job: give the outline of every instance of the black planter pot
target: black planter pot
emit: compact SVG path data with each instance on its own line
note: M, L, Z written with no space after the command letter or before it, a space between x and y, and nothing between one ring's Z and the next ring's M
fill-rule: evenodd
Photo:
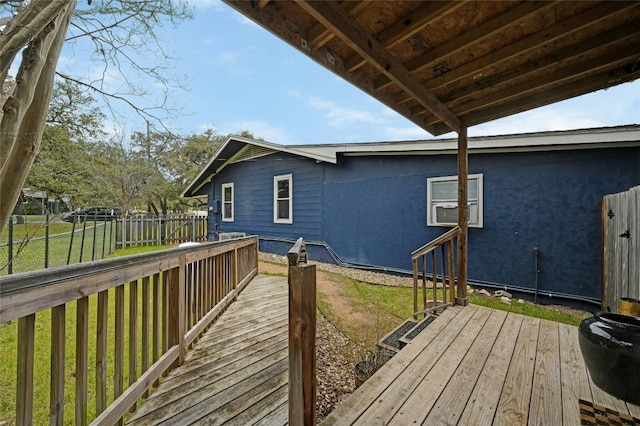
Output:
M593 381L596 385L613 396L636 405L640 405L640 318L618 314L601 312L593 317L582 320L579 329L579 341L581 350L586 366Z

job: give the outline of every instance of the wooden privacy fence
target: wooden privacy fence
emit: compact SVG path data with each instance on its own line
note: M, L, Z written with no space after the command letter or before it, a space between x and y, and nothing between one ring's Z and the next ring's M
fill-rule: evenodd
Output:
M116 232L118 248L142 245L153 245L176 244L193 241L200 242L207 241L208 228L207 224L208 222L206 217L195 216L191 215L170 215L172 216L149 217L124 217L118 220Z
M627 191L603 197L602 206L602 230L603 234L602 273L602 309L617 312L620 299L625 298L640 299L640 185Z
M0 325L17 319L18 339L15 423L19 425L33 424L34 400L34 368L46 369L50 386L48 416L51 424L73 423L84 426L92 417L94 425L118 423L127 412L135 410L137 401L148 393L170 369L182 363L186 350L232 301L258 272L258 241L255 236L241 239L169 250L9 276L0 279ZM33 360L40 355L34 351L36 332L48 334L44 341L49 342L50 360ZM66 390L75 394L75 406L70 411L65 406L65 380L75 382L75 390ZM67 320L75 311L75 340L65 338ZM75 352L75 370L69 372L67 356ZM89 392L89 383L93 383L94 392Z
M449 306L455 303L455 260L454 256L456 239L461 235L461 228L457 226L439 237L412 252L414 308L414 319L421 315L425 315L432 311ZM432 299L427 300L427 272L428 260L429 258L432 274L431 284L432 294ZM438 270L437 251L440 247L440 284L442 299L438 301ZM419 281L422 282L422 303L420 311L418 306L419 294Z

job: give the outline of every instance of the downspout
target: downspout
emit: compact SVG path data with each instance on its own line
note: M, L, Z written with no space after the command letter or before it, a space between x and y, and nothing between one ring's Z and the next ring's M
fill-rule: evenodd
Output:
M540 271L539 268L538 263L539 255L539 251L537 247L534 247L533 252L534 258L535 276L534 297L534 303L537 304L538 291L539 281L538 276Z

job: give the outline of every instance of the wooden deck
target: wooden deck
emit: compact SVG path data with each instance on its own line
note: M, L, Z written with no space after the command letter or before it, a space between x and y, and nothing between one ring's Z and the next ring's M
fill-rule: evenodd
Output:
M285 425L288 419L288 317L287 279L280 277L260 275L253 280L215 324L207 331L186 356L184 364L170 373L152 395L138 410L128 424L139 425L173 424L178 425L201 424L232 424L243 425L256 424Z
M323 423L327 425L425 424L496 425L509 424L580 425L579 398L633 417L640 418L640 408L611 397L592 384L587 374L578 345L577 328L547 321L475 306L455 307L448 309L329 416ZM251 282L238 299L205 334L188 354L183 365L171 373L128 423L132 425L151 424L186 424L283 425L288 421L287 281L282 277L259 276Z
M541 425L580 425L579 399L583 399L611 409L625 415L640 418L640 408L616 399L597 388L588 376L578 344L578 331L575 327L475 306L449 308L415 339L353 394L324 421L324 425L410 425L415 424L438 425L492 425L518 424Z

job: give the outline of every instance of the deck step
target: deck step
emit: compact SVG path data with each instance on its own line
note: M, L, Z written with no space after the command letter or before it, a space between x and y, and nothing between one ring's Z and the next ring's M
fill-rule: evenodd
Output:
M405 322L385 336L378 344L379 347L382 348L397 352L401 349L400 339L411 330L419 323L413 320L406 320Z
M400 350L414 338L437 317L434 315L430 315L419 321L413 320L411 319L407 320L398 327L384 337L377 345L380 348L390 350L397 353Z
M399 339L400 349L401 349L412 340L423 330L432 322L436 319L436 315L429 315L423 319L418 323L408 332Z

